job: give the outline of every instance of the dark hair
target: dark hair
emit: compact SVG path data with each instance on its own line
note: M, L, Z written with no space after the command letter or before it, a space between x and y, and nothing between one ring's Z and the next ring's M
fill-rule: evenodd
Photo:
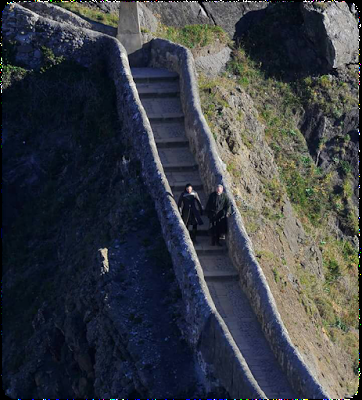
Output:
M190 183L186 184L184 191L185 189L185 192L187 188L191 186L192 187L191 183Z

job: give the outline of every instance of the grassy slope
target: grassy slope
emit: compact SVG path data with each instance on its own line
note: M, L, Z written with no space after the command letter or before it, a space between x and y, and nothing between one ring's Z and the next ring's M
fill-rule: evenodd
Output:
M342 192L335 194L333 188L333 175L338 174L336 167L327 173L316 167L310 155L304 138L297 126L297 117L307 105L316 104L324 111L325 115L333 117L334 110L346 111L357 104L357 99L353 98L346 85L342 82L332 84L325 75L317 79L308 78L288 84L274 78L266 77L257 64L250 59L243 48L234 49L234 56L228 67L228 73L221 77L212 80L201 77L199 82L204 113L212 130L218 123L217 112L228 106L220 88L225 88L229 91L241 86L252 98L259 114L259 121L266 126L265 137L274 155L281 179L264 182L262 202L272 204L271 210L264 208L265 212L263 216L273 224L283 217L280 210L280 200L286 193L305 229L322 251L324 272L326 279L324 283L300 267L297 276L303 287L299 297L310 319L320 332L325 332L336 346L349 354L353 361L351 367L358 375L359 354L356 333L359 324L358 313L358 250L347 240L338 239L330 230L327 217L347 218L346 223L352 233L358 235L358 217L349 210L351 191L350 173L347 164L343 176L344 182ZM283 291L288 279L282 272L280 257L270 253L266 243L257 246L258 253L271 270L276 284L271 290ZM247 211L241 206L240 210L246 220L248 231L258 230L257 223L259 216ZM237 185L242 171L238 170L236 157L234 161L229 162L227 168ZM254 140L244 132L240 132L241 139L247 148L252 149ZM349 142L347 136L342 143ZM345 390L354 391L351 386Z

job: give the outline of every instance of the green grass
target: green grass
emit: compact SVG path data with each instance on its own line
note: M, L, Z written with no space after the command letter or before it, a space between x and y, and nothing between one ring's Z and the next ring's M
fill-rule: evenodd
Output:
M119 16L118 13L105 13L85 6L80 3L73 1L62 1L54 4L66 9L82 17L88 18L88 19L108 25L113 27L117 27L118 25Z
M191 49L204 47L217 41L225 44L229 43L229 38L225 31L221 28L217 26L205 25L187 25L182 28L176 28L159 23L158 29L154 36L166 39L184 46Z
M281 280L280 275L276 267L273 267L272 270L275 282L279 284L280 278Z
M240 178L241 176L241 171L239 167L233 162L230 162L227 166L227 171L235 178Z

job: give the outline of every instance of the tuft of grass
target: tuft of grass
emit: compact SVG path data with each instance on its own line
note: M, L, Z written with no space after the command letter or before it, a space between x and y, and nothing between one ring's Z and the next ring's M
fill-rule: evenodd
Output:
M72 1L62 1L54 4L58 6L66 9L80 16L80 17L84 17L93 21L102 23L113 27L117 27L118 25L119 16L118 13L105 13L85 6L80 3Z
M276 267L273 267L272 270L272 274L273 272L274 279L276 283L279 283L280 279L281 281L280 275Z
M196 48L201 48L218 41L225 44L229 43L229 38L225 31L221 27L217 26L197 24L193 25L187 25L182 28L178 28L164 25L160 23L156 32L155 36L166 39L184 46L191 49Z
M240 178L241 176L241 172L237 165L233 162L230 162L227 166L227 171L236 178Z

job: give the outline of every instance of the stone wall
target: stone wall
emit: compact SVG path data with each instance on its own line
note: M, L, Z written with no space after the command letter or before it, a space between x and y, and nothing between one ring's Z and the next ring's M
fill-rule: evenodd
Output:
M186 310L185 317L188 324L186 336L190 344L199 350L200 363L213 373L232 396L237 397L241 395L252 398L265 396L255 380L234 341L229 331L216 309L208 290L201 267L189 235L182 221L158 155L157 149L150 123L142 106L128 66L128 61L120 46L110 42L107 50L109 67L117 89L118 101L118 112L125 122L122 130L128 133L127 137L134 150L134 155L140 160L142 167L142 174L152 196L157 210L166 244L171 255L176 276L180 286Z
M151 66L168 68L180 74L181 97L185 116L186 133L189 140L191 149L197 160L201 177L207 191L211 192L217 183L222 183L232 202L233 213L229 220L229 233L227 237L227 242L230 256L239 273L241 283L261 324L265 335L268 340L275 355L296 391L310 398L329 398L325 391L317 381L297 350L292 343L278 311L273 297L263 272L254 255L251 242L246 233L240 214L233 198L230 182L225 166L218 155L215 142L204 117L201 108L194 62L191 52L183 47L161 39L154 39L151 43Z
M151 127L138 95L131 73L125 49L116 39L82 27L60 22L44 17L48 15L51 19L54 14L54 6L40 7L42 16L17 4L11 4L4 9L3 22L3 33L5 41L14 41L17 46L16 57L28 67L33 68L41 66L41 46L49 48L57 55L72 59L85 66L89 66L98 60L106 60L109 73L115 84L117 95L117 108L122 124L121 131L125 135L119 139L132 145L134 156L140 161L142 168L142 175L152 197L160 220L166 244L171 255L175 272L182 294L185 307L185 318L187 322L185 337L198 354L200 363L206 372L212 372L233 397L266 398L252 375L224 322L217 312L205 282L202 270L188 232L183 223L160 161ZM28 46L26 52L21 50L24 45Z

